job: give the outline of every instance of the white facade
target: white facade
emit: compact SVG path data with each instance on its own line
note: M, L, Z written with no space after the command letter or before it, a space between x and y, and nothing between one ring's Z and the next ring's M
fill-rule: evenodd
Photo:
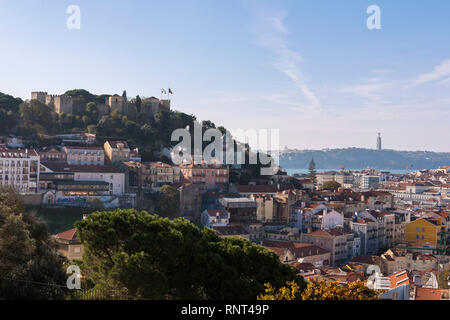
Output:
M0 151L0 186L10 186L16 189L20 193L37 193L39 188L39 180L40 158L38 154L33 150L14 150L3 148Z
M352 257L353 257L357 256L361 254L361 238L355 236L353 240L352 251Z
M322 225L323 229L331 229L338 226L344 226L344 215L334 210L329 211L331 212L326 212L326 210L324 210L322 222Z
M75 147L64 147L63 150L67 155L67 163L70 165L104 165L105 156L103 148Z
M376 186L380 184L380 176L374 175L362 175L361 178L360 187L363 189L368 189Z
M202 225L209 227L221 227L228 226L229 223L230 213L224 210L213 209L211 210L204 210L201 214L201 221Z
M125 172L112 172L114 173L108 172L74 172L74 181L102 181L106 182L110 184L110 190L112 193L112 195L123 195L125 192Z

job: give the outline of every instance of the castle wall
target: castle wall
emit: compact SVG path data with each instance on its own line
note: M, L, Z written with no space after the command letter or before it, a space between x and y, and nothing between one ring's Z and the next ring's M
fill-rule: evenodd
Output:
M85 107L84 100L62 95L50 95L46 92L31 92L31 98L39 101L49 106L53 105L55 110L58 114L65 113L71 113L71 114L83 111ZM98 104L97 106L100 116L106 115L116 110L122 114L129 114L134 111L136 106L134 101L125 101L122 96L116 95L105 98L105 104ZM152 96L151 98L143 99L140 113L153 115L163 110L166 111L170 111L170 100L160 100Z
M31 98L32 100L36 100L40 101L40 102L45 104L46 102L46 96L49 94L46 92L32 92L31 94Z
M52 99L54 99L55 112L59 113L57 114L66 113L73 113L73 100L71 97L61 96L56 96Z

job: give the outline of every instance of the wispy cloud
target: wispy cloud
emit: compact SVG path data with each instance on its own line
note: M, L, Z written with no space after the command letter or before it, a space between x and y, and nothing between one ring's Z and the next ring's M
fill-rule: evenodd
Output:
M338 89L337 91L343 93L350 93L356 96L358 96L364 98L373 99L375 100L379 98L378 94L382 89L386 88L388 84L384 83L365 83L367 84L350 85L344 86Z
M422 84L434 81L450 76L450 59L447 59L443 61L439 65L435 66L432 72L419 75L415 81L416 84Z
M314 107L320 107L321 103L319 99L307 84L306 79L306 75L302 72L301 67L303 60L302 55L298 52L289 48L288 43L288 30L284 22L287 14L283 11L276 11L269 13L255 14L254 19L251 24L250 28L255 36L257 44L271 51L275 55L275 60L273 64L276 69L287 76L301 92L303 96L307 99L310 105Z

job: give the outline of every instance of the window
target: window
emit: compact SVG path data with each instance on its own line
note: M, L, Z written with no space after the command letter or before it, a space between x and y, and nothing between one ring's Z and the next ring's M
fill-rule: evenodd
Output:
M74 248L74 253L78 254L81 253L81 247L77 247L79 246L75 247Z

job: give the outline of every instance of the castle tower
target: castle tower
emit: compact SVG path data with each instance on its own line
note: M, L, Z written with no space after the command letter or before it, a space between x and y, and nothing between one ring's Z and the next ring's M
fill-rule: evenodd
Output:
M48 93L46 92L31 92L31 100L37 100L44 104L46 103L46 97Z
M381 135L379 132L378 134L376 146L376 148L378 151L382 150L382 146Z

